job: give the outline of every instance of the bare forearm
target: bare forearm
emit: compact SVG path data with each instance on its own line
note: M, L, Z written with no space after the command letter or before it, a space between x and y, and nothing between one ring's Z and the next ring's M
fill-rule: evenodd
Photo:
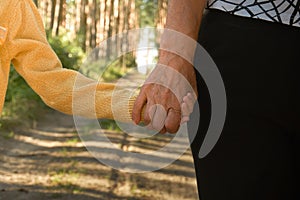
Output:
M170 0L169 2L167 15L166 28L180 32L196 40L200 26L201 21L203 12L204 9L206 4L206 0Z
M197 43L196 43L204 9L206 4L206 0L170 0L168 8L166 26L160 42L160 54L159 63L165 64L174 67L170 63L170 59L177 57L173 54L179 55L182 58L191 63L193 60L194 53Z
M133 119L136 124L141 120L141 111L143 106L146 105L144 121L156 130L158 130L162 133L168 132L175 133L179 128L182 115L180 103L187 94L194 94L196 98L197 86L195 71L192 64L195 50L197 46L197 38L203 12L205 6L206 0L170 0L168 8L166 25L161 38L158 64L147 79L146 82L143 86L133 109ZM164 109L157 109L156 105L161 105ZM152 108L156 109L154 113Z

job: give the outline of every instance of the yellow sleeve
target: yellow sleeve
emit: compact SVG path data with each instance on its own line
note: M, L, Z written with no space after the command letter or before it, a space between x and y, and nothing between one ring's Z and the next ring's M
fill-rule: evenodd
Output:
M105 118L128 122L131 121L131 111L134 100L128 97L129 91L125 89L116 89L114 84L107 84L105 83L99 84L95 81L88 78L75 71L62 68L62 66L58 58L51 48L47 41L42 21L38 12L31 0L19 0L17 6L14 10L15 15L9 27L9 42L8 46L10 56L17 72L23 77L32 88L42 99L46 104L55 109L64 113L90 117ZM114 112L112 112L112 93L114 98L120 101L113 101Z

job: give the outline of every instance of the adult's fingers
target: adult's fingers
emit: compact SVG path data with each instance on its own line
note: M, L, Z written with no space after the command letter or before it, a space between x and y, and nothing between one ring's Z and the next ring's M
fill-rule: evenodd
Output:
M165 127L165 125L160 131L159 133L161 134L165 134L167 131Z
M165 120L167 116L167 113L165 109L162 105L157 104L153 106L155 106L155 113L153 113L151 120L152 128L158 131L160 131L164 128Z
M170 108L168 111L167 117L165 121L165 125L167 132L172 133L176 133L178 130L180 126L181 118L181 114L180 110L175 110L174 108Z
M137 125L141 120L141 116L142 110L147 101L147 98L145 94L141 91L136 100L133 107L132 114L132 119Z
M153 129L152 127L151 120L152 120L156 110L156 107L154 103L151 99L147 99L147 102L144 114L144 122L147 126L148 124L149 129Z

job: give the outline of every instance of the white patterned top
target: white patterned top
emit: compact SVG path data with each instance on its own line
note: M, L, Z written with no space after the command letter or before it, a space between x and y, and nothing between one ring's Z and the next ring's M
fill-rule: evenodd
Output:
M270 21L300 27L300 0L208 0L207 8L218 9L235 15L254 18L259 19Z

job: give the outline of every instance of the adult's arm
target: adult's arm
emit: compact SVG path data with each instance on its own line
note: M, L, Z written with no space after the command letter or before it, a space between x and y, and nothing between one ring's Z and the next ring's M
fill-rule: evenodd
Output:
M144 117L145 122L152 128L158 130L162 133L168 132L173 133L177 132L180 126L181 117L180 102L185 95L190 92L197 94L196 78L194 69L192 65L187 59L192 59L195 48L195 45L191 45L190 39L196 42L203 12L206 4L206 0L170 0L169 2L167 14L167 19L165 29L173 30L162 34L161 47L158 64L157 66L150 75L143 86L134 106L132 116L135 123L139 123L142 117L141 112L142 108L146 106ZM194 91L190 91L189 88L184 81L178 79L177 75L174 76L174 71L169 69L173 69L182 74L189 83ZM180 54L185 55L185 58L173 52L163 50L166 49L176 49ZM179 34L184 34L188 39L177 40ZM177 98L172 91L179 91ZM170 87L165 87L161 85L162 82ZM172 34L172 31L180 32L178 34ZM164 107L164 111L160 108ZM157 106L158 104L162 106Z

